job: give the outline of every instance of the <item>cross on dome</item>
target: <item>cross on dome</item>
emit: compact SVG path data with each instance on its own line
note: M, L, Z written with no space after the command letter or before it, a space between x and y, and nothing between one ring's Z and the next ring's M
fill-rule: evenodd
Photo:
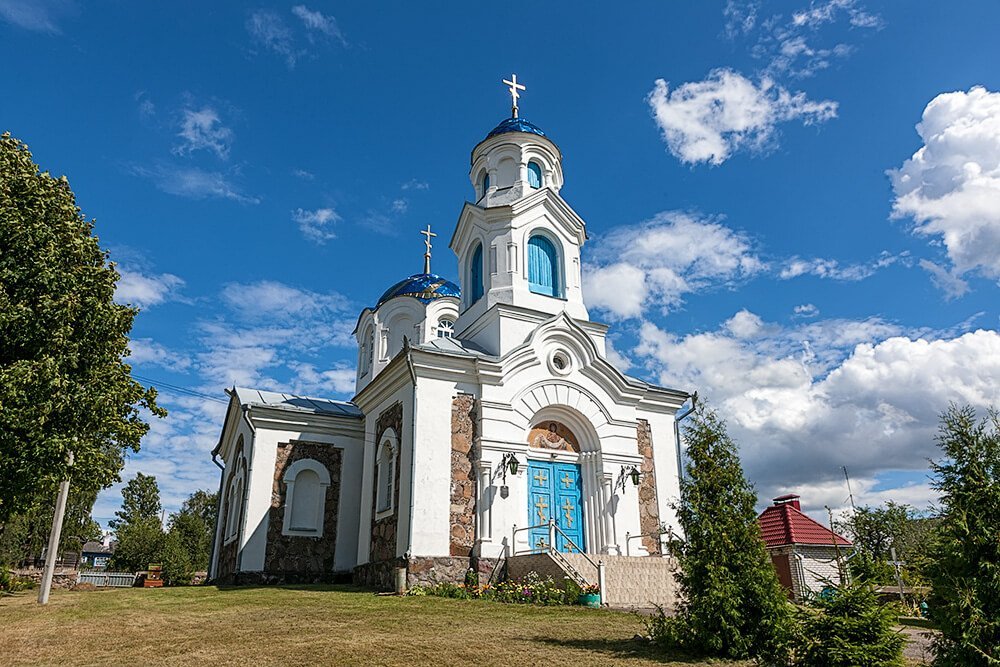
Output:
M437 234L431 231L431 227L428 223L427 229L419 232L426 237L424 242L426 247L424 257L424 274L430 274L430 265L432 245L431 238L437 236Z
M517 101L520 96L518 92L520 90L526 90L525 86L517 82L516 74L512 74L511 80L503 79L503 83L509 86L509 90L512 97L512 118L518 118L518 108Z

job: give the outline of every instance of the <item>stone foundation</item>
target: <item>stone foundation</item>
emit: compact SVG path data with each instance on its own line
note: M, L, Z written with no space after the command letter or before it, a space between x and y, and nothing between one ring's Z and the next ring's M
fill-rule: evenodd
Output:
M450 557L420 557L391 559L364 564L355 568L353 578L354 584L382 591L395 591L395 568L400 567L407 567L407 587L422 586L431 586L443 583L463 584L467 573L470 567L479 573L480 578L484 583L497 564L498 559L491 558Z
M56 567L53 574L52 585L52 589L70 589L77 585L79 573L78 569ZM40 585L43 576L44 570L40 568L25 568L11 570L12 574L18 577L31 580L35 583L36 587Z

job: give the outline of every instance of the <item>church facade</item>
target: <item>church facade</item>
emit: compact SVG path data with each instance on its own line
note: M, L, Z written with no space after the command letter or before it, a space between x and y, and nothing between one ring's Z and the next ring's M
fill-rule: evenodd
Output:
M585 223L560 195L563 177L561 150L537 126L517 117L516 105L512 117L499 124L472 150L470 176L475 201L465 203L450 241L460 268L459 285L430 272L430 229L424 271L389 287L374 307L363 309L357 321L358 355L356 393L350 403L234 387L214 459L221 469L219 513L209 577L220 582L320 581L349 575L360 583L390 589L396 568L406 568L408 584L462 580L469 567L488 573L501 558L549 549L565 553L660 556L665 528L677 528L670 504L679 494L679 445L675 418L690 394L652 385L620 373L607 359L606 325L591 321L583 297L580 251L587 237Z

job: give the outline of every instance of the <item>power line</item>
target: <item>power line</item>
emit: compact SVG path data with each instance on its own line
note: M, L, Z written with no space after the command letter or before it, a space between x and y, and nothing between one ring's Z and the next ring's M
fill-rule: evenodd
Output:
M154 385L158 387L162 387L175 392L221 403L229 403L226 400L213 396L199 392L195 390L179 386L133 373L132 376L134 379Z

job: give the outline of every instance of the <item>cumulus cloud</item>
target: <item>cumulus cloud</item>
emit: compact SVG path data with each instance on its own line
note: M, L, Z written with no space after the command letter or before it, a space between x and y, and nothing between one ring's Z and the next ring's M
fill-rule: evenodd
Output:
M838 103L831 101L812 101L802 92L793 93L767 77L756 83L733 70L724 68L713 70L705 80L685 83L671 90L667 82L660 78L646 98L654 118L671 153L683 162L693 164L705 162L719 166L739 150L761 151L774 144L779 124L795 120L807 125L826 121L836 116Z
M765 265L754 252L750 240L744 235L725 226L720 219L673 211L660 213L643 223L613 229L597 241L591 264L586 267L587 276L584 282L587 303L617 318L632 318L641 316L644 308L652 306L666 312L680 305L685 294L716 286L734 284L763 270Z
M741 443L744 465L765 499L791 488L836 483L844 464L860 479L874 480L880 470L925 470L927 458L937 456L933 438L939 415L952 402L983 407L1000 402L1000 333L983 329L952 336L949 332L914 332L882 320L825 320L789 327L764 322L752 313L742 311L714 331L677 336L648 322L641 325L639 346L633 351L643 365L656 373L661 384L701 392L728 422L733 435Z
M175 147L174 152L181 155L188 155L199 150L206 150L213 153L222 160L228 159L229 155L230 145L233 139L233 133L231 129L223 125L216 109L206 106L198 110L188 108L181 111L180 131L176 135L181 139L181 143Z
M308 239L317 243L322 244L329 240L336 238L336 234L332 229L335 224L341 220L341 216L332 208L327 207L310 210L299 208L292 212L292 220L297 223L302 234Z
M154 306L176 298L179 290L185 284L184 280L177 276L169 273L157 274L145 273L139 270L123 268L119 265L118 270L121 277L116 285L115 296L116 302L143 308Z
M915 127L924 144L897 169L888 172L894 190L893 213L894 218L908 217L914 221L913 232L944 244L951 267L942 267L930 262L920 264L932 274L936 284L953 296L961 295L967 287L961 277L968 273L976 273L1000 281L1000 182L1000 94L976 85L967 92L959 91L938 95L924 109L922 121Z
M794 316L800 318L809 318L819 316L819 309L813 304L807 303L805 304L798 305L793 308Z
M810 275L818 277L843 281L858 281L868 278L879 270L893 265L900 262L909 263L909 252L904 252L898 255L893 255L887 251L883 251L878 258L867 263L860 263L844 265L837 260L820 258L806 259L796 256L784 261L778 277L785 280L805 275Z
M131 338L129 344L131 352L126 361L132 365L154 366L168 370L178 372L188 369L192 365L189 357L175 353L159 343L149 338Z

